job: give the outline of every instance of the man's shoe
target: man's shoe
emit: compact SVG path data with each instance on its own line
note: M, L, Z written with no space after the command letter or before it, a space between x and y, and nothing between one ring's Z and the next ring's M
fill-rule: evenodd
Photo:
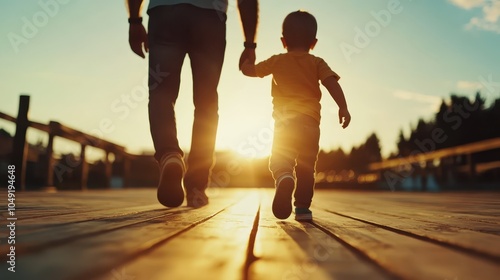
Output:
M157 192L157 197L159 202L163 205L167 207L176 207L180 206L183 202L184 198L184 192L182 186L182 180L185 172L185 168L183 160L180 154L167 154L162 157L160 164L160 177L159 184Z
M195 189L191 189L186 191L187 205L188 207L199 208L204 206L208 204L209 200L207 196L203 190Z
M295 220L300 221L312 221L312 212L307 208L297 208L296 206L295 211Z
M287 174L280 177L276 182L276 188L272 206L272 210L275 217L281 219L285 219L289 217L292 211L292 206L291 202L292 200L292 196L295 186L295 181L292 175Z

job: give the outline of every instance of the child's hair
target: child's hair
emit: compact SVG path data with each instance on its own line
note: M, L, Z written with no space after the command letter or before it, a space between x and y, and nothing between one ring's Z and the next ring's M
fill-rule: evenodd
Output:
M299 10L288 14L283 23L283 29L282 34L286 41L288 48L298 48L308 50L313 42L316 38L317 28L317 24L316 20L313 15L305 11Z

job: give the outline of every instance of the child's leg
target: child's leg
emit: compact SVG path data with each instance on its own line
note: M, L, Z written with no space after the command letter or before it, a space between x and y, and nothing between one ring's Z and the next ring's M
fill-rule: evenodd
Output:
M304 125L302 133L301 147L297 160L297 165L295 169L297 183L294 196L295 200L294 205L298 208L309 208L312 200L315 182L315 168L319 146L319 137L320 133L319 129L319 125Z
M275 129L272 153L270 160L269 167L275 181L275 194L273 200L272 209L275 216L280 219L284 219L288 218L292 211L292 196L295 186L295 179L293 175L293 172L295 164L295 158L297 153L294 147L294 142L292 138L293 134L288 127L286 130L281 127L274 128Z
M286 129L282 126L276 126L275 128L271 155L269 163L269 168L275 181L284 176L293 176L294 169L295 165L295 160L297 152L293 145L296 140L294 139L292 131L290 129Z

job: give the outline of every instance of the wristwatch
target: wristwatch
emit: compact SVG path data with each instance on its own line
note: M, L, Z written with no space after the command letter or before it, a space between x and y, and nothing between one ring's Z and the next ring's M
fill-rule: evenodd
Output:
M252 42L244 42L244 47L246 48L255 49L257 45L256 43Z
M142 17L138 17L136 18L129 18L128 21L130 24L142 24L143 17L142 19Z

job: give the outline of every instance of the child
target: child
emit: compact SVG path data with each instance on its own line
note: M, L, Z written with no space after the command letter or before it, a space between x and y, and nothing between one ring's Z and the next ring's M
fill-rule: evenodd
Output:
M291 201L294 190L295 219L299 221L312 220L312 213L309 209L312 199L315 180L315 168L319 146L320 105L321 93L318 81L322 82L339 107L339 122L345 129L349 124L351 119L342 89L338 83L340 77L330 69L323 59L309 54L317 42L316 36L317 26L315 18L309 13L302 11L297 11L289 14L284 20L281 40L288 53L275 55L268 59L255 65L248 60L244 62L241 68L244 75L254 77L262 77L272 74L273 117L275 121L275 126L273 144L269 167L275 181L275 195L273 201L272 209L275 216L280 219L285 219L289 217L292 211Z

